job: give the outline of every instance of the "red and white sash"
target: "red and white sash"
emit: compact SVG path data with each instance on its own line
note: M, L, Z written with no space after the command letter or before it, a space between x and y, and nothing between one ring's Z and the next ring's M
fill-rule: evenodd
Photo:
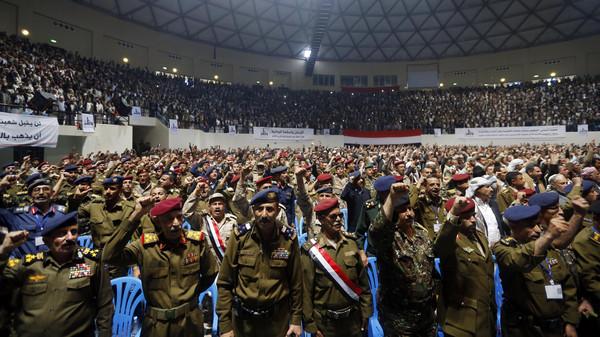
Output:
M220 233L217 222L209 215L206 215L205 220L206 220L206 224L208 235L213 246L217 256L222 263L224 257L225 251L225 246Z
M347 276L341 268L325 250L316 243L310 248L309 253L311 257L321 269L323 269L347 296L356 301L358 301L362 292L361 288Z

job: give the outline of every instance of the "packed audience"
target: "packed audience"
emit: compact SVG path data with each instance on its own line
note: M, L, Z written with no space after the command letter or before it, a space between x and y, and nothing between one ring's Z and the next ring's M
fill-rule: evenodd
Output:
M61 123L74 124L78 113L94 113L97 122L112 123L118 113L114 101L122 98L131 106L140 106L144 113L164 119L177 119L181 128L196 128L209 131L234 125L240 131L256 126L331 129L333 133L343 129L376 130L399 129L421 129L432 134L435 127L451 133L456 127L487 127L541 125L567 125L572 128L579 124L590 124L590 131L600 127L600 83L597 77L565 79L551 83L541 82L502 87L451 88L439 90L409 90L372 94L322 91L290 90L283 88L208 83L188 78L159 75L123 64L86 58L50 45L33 43L19 37L2 35L0 39L0 102L4 111L20 111L38 90L50 93L57 99L51 112L57 114Z
M204 329L202 313L198 308L198 293L216 284L219 325L212 329L223 336L299 336L303 330L318 336L362 336L367 329L382 329L384 336L408 335L435 336L438 330L449 336L495 336L500 329L507 336L596 336L599 322L600 232L600 148L594 143L582 145L460 146L367 146L336 148L314 147L301 149L245 148L226 150L218 148L150 149L144 152L68 154L56 164L29 157L5 164L0 179L1 202L0 215L0 268L4 287L0 292L3 313L3 336L15 331L18 336L54 335L111 336L113 308L108 280L129 274L140 278L147 304L141 327L143 336L173 335L194 337ZM76 246L79 235L91 235L95 250ZM499 272L505 296L499 298L494 287L494 268ZM501 326L496 326L496 309L502 305Z

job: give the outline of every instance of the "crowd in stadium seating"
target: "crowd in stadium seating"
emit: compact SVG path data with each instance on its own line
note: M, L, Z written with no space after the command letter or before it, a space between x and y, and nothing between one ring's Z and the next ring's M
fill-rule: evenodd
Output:
M440 90L416 91L399 91L373 94L320 91L293 90L256 86L214 84L159 75L126 65L86 58L53 46L33 43L14 36L0 36L0 104L22 106L32 98L35 91L42 90L54 94L57 99L54 110L58 111L59 120L72 124L76 112L93 113L98 122L110 123L115 113L114 97L123 97L131 106L141 106L146 114L178 119L181 127L207 130L232 125L242 128L262 126L326 128L337 130L345 128L367 130L406 129L420 128L430 132L434 128L441 128L450 133L456 127L475 127L590 124L592 130L600 121L600 82L598 78L565 79L548 86L547 82L531 83L508 87L451 88Z

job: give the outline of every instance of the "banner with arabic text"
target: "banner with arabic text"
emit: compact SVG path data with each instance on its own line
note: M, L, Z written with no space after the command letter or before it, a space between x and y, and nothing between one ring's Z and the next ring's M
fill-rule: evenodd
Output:
M47 117L8 113L0 113L0 148L19 146L57 147L59 132L59 125L56 117Z
M376 145L405 144L412 144L421 143L421 138L422 132L420 129L414 130L396 130L374 131L365 131L347 129L343 130L344 140L344 144Z
M253 127L254 139L272 140L295 141L305 140L309 140L314 138L314 129L308 128L283 128L261 127Z
M524 142L530 139L549 139L564 138L566 135L566 129L565 125L555 125L553 126L532 126L510 127L499 127L477 128L456 128L455 131L456 138L463 139L523 139Z

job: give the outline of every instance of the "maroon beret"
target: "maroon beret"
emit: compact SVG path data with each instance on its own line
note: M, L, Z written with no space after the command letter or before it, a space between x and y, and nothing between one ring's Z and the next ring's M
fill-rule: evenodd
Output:
M333 177L332 176L331 174L327 173L322 173L317 176L317 181L321 183L324 183L328 181L331 181Z
M255 182L256 186L259 187L264 184L268 182L272 181L273 177L272 176L268 176L260 179Z
M155 217L160 216L168 213L174 210L182 210L182 200L179 196L175 198L168 198L154 205L154 206L150 211L150 216Z
M124 182L126 180L134 180L134 177L131 175L130 175L123 177Z
M524 192L527 198L528 198L535 194L536 193L535 190L529 188L525 188L518 191L520 192Z
M241 175L233 175L230 181L231 184L237 183L235 182L239 181L240 177L240 176Z
M339 202L338 202L337 198L328 198L319 202L314 208L315 213L318 213L328 211L339 206Z
M466 206L459 215L462 215L472 211L475 209L475 202L470 198L466 198L467 204ZM445 205L445 209L449 212L452 208L455 202L456 198L457 197L455 197L448 200Z
M468 180L470 179L470 175L466 173L462 173L464 174L454 174L451 179L456 182L458 182Z

